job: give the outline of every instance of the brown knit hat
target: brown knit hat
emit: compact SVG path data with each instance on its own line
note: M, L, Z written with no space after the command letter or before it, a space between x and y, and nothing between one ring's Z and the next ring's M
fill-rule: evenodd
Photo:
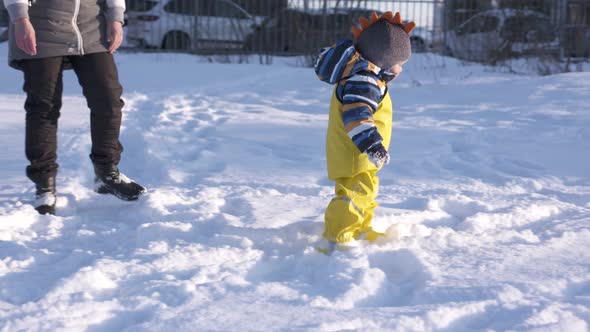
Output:
M416 25L412 22L403 24L399 12L394 15L391 11L379 16L374 12L370 21L364 18L359 19L362 30L357 27L353 27L352 31L356 39L356 47L362 56L381 68L386 70L397 64L407 61L411 55L411 46L409 34Z

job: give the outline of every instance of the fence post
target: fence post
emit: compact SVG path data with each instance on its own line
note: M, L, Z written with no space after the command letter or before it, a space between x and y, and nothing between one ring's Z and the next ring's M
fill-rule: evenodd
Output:
M557 4L558 8L559 29L559 34L558 38L560 47L560 59L562 62L565 57L565 38L567 19L567 7L566 0L558 0Z
M446 36L445 29L446 31L445 22L445 12L446 12L444 0L434 0L433 8L432 35L432 46L436 47L440 37L442 34L443 39L440 52L444 54L446 45Z

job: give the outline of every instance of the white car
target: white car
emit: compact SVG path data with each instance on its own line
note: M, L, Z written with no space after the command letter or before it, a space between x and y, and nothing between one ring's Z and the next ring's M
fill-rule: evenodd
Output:
M132 0L128 4L126 35L127 43L131 46L135 46L183 50L216 50L241 48L245 37L254 29L257 19L233 2L228 0Z
M423 27L416 26L410 35L410 39L412 48L412 52L416 53L423 52L431 51L434 47L434 43L433 32Z
M467 60L484 62L506 57L530 54L542 54L553 53L557 54L559 46L556 30L548 17L541 13L529 10L497 9L483 12L473 16L453 30L447 33L446 40L447 51L453 56Z

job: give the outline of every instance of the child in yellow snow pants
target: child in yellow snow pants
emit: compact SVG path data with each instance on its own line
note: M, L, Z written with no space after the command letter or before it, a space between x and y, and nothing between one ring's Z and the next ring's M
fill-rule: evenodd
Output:
M329 204L325 213L325 227L324 238L333 243L344 243L363 237L371 242L383 234L373 231L371 223L377 203L378 181L376 174L389 160L389 149L392 126L392 105L387 84L402 72L402 67L411 55L411 50L409 34L414 27L414 23L402 23L399 13L387 12L380 16L374 13L370 19L360 18L360 27L352 27L355 41L343 40L332 47L323 49L316 62L315 69L319 79L330 84L336 84L330 106L329 122L326 143L328 174L329 179L335 181L335 197Z
M324 237L330 241L339 242L348 242L353 238L357 239L362 234L367 233L367 240L372 240L374 235L371 228L371 221L374 214L373 210L379 205L375 201L378 191L378 178L376 174L379 169L374 163L370 161L367 154L361 153L348 136L342 121L342 105L334 94L331 103L328 130L326 140L326 149L329 179L335 182L335 192L336 196L329 204L325 213L325 228ZM373 117L376 128L383 138L382 144L385 149L389 150L392 125L392 105L388 92L380 103Z

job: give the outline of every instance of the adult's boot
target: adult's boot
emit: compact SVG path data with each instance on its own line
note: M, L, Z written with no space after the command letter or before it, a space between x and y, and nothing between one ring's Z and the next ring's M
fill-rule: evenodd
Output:
M55 177L47 177L49 178L43 179L35 184L36 188L34 207L38 212L38 213L43 215L48 214L55 215L55 207L57 199Z
M94 164L95 174L95 192L102 194L111 194L125 201L132 201L136 200L147 191L147 189L129 178L119 171L118 167L114 165L109 165L107 166Z

